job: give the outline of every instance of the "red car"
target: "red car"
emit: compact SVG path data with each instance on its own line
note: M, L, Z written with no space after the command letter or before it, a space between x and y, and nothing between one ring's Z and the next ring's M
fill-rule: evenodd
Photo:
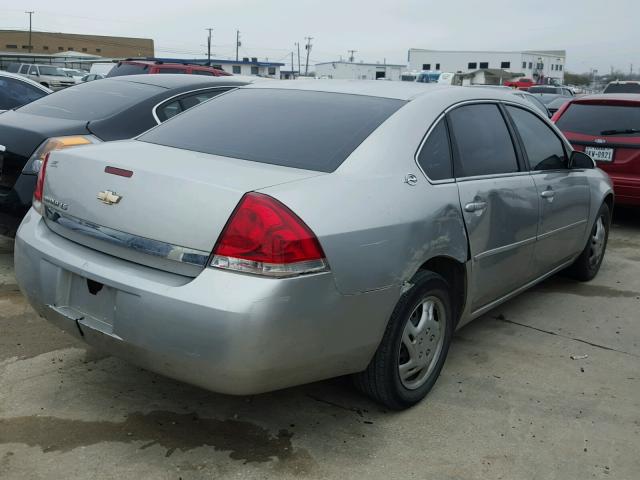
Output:
M230 76L231 74L222 70L207 66L177 63L166 63L161 61L145 60L126 60L118 62L106 76L106 78L125 75L166 73L177 74L192 74L214 76Z
M522 90L526 90L537 84L531 79L526 78L522 78L515 81L505 81L502 85Z
M552 119L577 151L583 151L591 156L600 168L607 172L613 181L616 203L640 206L640 94L602 94L581 97L570 100L558 110Z

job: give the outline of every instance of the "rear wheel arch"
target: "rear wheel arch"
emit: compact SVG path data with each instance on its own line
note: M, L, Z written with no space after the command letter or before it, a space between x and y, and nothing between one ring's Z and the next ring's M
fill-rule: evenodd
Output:
M424 271L430 271L436 273L444 278L449 285L453 310L454 322L454 326L457 325L465 306L466 301L467 283L467 274L465 265L452 257L444 256L436 256L426 261L421 265L416 273Z
M603 201L609 208L609 211L611 215L613 214L614 202L614 198L613 193L609 192L605 197Z

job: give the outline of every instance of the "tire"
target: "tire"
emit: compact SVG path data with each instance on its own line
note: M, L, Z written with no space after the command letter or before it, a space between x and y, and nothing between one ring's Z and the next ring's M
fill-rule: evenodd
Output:
M450 289L443 277L430 271L421 271L416 274L411 282L414 286L400 298L389 320L382 340L373 358L365 371L354 375L354 382L357 388L376 401L393 410L405 409L421 401L433 387L444 364L450 346L453 330L453 320ZM413 346L410 353L407 341Z
M581 254L571 266L567 270L568 275L577 280L586 282L592 280L597 274L601 266L606 251L611 219L611 215L610 210L607 204L603 203L597 215L593 226L591 230L587 244Z

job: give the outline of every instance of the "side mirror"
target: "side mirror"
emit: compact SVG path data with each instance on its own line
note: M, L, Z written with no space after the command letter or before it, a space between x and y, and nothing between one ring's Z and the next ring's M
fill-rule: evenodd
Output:
M577 151L573 151L569 159L569 169L592 169L597 167L593 159L587 154L583 152Z

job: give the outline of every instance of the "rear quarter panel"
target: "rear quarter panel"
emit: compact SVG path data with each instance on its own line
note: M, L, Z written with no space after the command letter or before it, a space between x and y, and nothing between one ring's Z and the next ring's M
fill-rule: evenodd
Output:
M446 256L463 263L468 259L466 234L460 207L457 185L453 183L434 185L429 182L417 166L414 157L423 137L433 122L450 104L446 94L435 102L415 100L400 109L359 146L335 173L297 182L268 188L263 191L277 198L287 205L303 219L317 235L324 250L339 291L344 294L353 294L400 285L411 278L424 262L436 256ZM415 186L408 185L404 180L409 173L419 178Z

